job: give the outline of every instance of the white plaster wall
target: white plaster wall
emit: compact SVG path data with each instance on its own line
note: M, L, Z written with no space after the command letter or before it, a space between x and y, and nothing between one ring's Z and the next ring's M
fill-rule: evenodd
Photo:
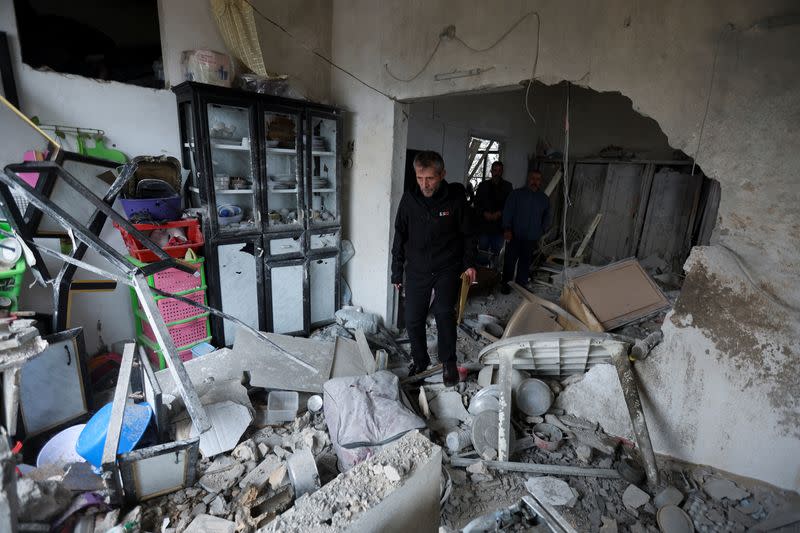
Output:
M21 110L28 116L38 116L42 122L104 129L109 142L132 158L138 155L179 155L179 139L177 113L174 95L168 90L156 90L114 82L104 82L76 76L35 70L22 63L13 6L11 1L0 3L0 29L8 34ZM170 79L180 81L180 52L185 49L200 48L220 49L221 41L211 21L210 9L205 1L199 4L188 0L162 0L159 4L165 67ZM97 321L102 319L103 339L108 343L134 336L128 289L120 286L112 293L78 296L72 308L71 325L84 325L87 350L91 353L98 348L96 329ZM28 273L21 300L22 307L43 312L52 312L50 289L36 287L26 288L33 278ZM125 251L124 245L117 231L108 222L100 236L118 250ZM86 257L87 262L108 269L109 264L95 254L89 253ZM75 279L99 279L97 275L79 271ZM74 138L68 137L63 146L69 150L75 150Z
M751 272L755 287L734 269L724 280L745 295L738 307L768 291L796 310L781 309L777 327L763 321L760 315L734 314L729 319L753 338L770 338L770 345L725 343L725 325L708 319L699 333L688 327L666 328L665 348L659 352L658 374L684 380L687 401L708 401L703 376L724 376L711 395L720 408L696 409L668 399L669 381L665 387L651 386L652 374L644 379L654 405L670 406L654 439L661 452L797 489L800 485L800 455L788 452L786 442L800 443L795 427L799 427L800 391L780 376L795 375L799 353L794 330L800 305L799 197L800 138L797 134L800 66L796 59L798 27L757 23L765 17L794 12L795 4L787 0L762 3L717 0L692 4L676 1L641 3L625 0L599 3L585 2L507 1L502 8L476 0L400 1L335 0L333 8L333 60L394 99L416 99L451 93L515 86L530 76L536 40L534 20L528 19L492 50L475 54L456 42L445 41L425 72L412 82L396 82L384 71L386 63L398 76L413 76L427 60L443 27L455 23L457 34L477 48L488 46L523 14L535 8L543 17L537 79L549 84L567 79L600 91L619 91L633 101L634 109L658 121L672 146L694 155L705 105L715 48L729 21L738 29L721 40L714 91L698 162L708 176L718 179L723 187L718 223L712 242L732 248ZM335 71L332 76L332 100L355 110L348 127L356 148L345 219L370 225L371 229L352 228L350 237L361 257L349 270L361 278L354 286L354 300L378 312L384 311L387 279L385 252L391 233L381 218L398 201L402 172L392 173L394 158L405 149L404 140L372 138L398 134L388 123L394 103ZM707 317L724 316L726 302L711 298L704 303L688 302L687 312ZM493 67L482 75L437 83L433 74L460 69ZM702 427L703 442L691 443L668 438L676 426ZM697 354L708 348L704 371L685 371L687 353ZM711 261L699 277L713 280L734 259ZM722 435L759 435L757 458L752 447L744 447ZM769 363L769 372L739 363L744 351ZM719 416L720 410L760 415ZM362 216L365 202L379 206ZM741 379L748 384L745 395L740 392ZM690 276L699 263L688 263Z
M226 53L226 47L211 11L209 0L159 0L159 22L161 35L162 51L165 76L168 86L174 86L184 81L183 75L180 63L182 52L186 50L205 49Z

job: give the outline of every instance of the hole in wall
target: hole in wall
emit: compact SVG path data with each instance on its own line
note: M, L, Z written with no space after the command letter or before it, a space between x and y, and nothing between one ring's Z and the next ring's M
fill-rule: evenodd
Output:
M461 181L475 206L475 185L490 179L489 166L478 159L499 156L475 148L475 138L496 141L504 168L503 177L516 188L524 185L528 170L538 170L543 174L542 189L549 193L553 223L535 253L532 274L533 285L557 285L564 254L562 236L565 232L571 268L584 271L636 256L650 275L674 303L683 280L683 265L693 245L707 245L716 220L720 194L720 183L707 177L687 154L670 146L668 139L656 121L635 111L630 99L618 92L599 92L564 82L550 86L536 82L527 101L534 123L525 108L525 88L514 87L500 92L449 95L415 101L409 104L405 190L415 187L415 174L410 162L418 150L437 150L445 160L448 181ZM569 93L569 146L566 213L564 220L564 180L555 177L564 171L565 115ZM480 213L474 213L480 226Z

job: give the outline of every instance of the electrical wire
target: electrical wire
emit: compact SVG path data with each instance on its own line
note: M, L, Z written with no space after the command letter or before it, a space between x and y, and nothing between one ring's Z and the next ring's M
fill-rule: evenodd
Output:
M306 44L294 35L285 27L263 13L249 0L243 0L252 8L255 13L287 35L299 44L302 48L353 79L370 89L392 101L397 101L397 98L385 92L366 82L351 72L335 63L333 61Z
M497 39L489 46L482 48L473 47L457 35L448 33L447 31L440 33L436 45L424 64L414 75L407 78L399 77L390 70L388 63L383 64L388 75L397 81L404 82L410 82L415 80L425 71L432 61L439 49L444 39L451 38L469 50L475 53L482 53L490 50L494 48L504 40L525 20L532 15L535 15L537 19L537 44L536 57L533 70L534 74L538 60L538 38L540 26L540 17L537 11L530 11L522 16L516 21Z
M720 32L715 47L712 64L709 85L703 118L702 119L695 153L693 157L693 162L691 170L691 175L694 175L697 158L699 154L705 126L710 107L710 103L712 95L716 71L717 60L722 41L727 32L732 29L731 25L727 24L724 29Z
M569 152L569 138L570 134L569 121L570 99L570 83L567 83L566 90L566 104L564 124L565 132L564 140L562 180L563 189L562 230L563 258L562 283L566 287L568 276L569 259L567 237L567 214L569 203L569 198L568 194L569 190L568 182L569 178L569 168L568 164Z
M531 12L536 15L537 24L536 43L536 47L531 77L528 81L525 93L525 108L526 112L535 126L536 121L529 107L529 96L533 83L535 79L539 56L540 46L541 18L538 12Z

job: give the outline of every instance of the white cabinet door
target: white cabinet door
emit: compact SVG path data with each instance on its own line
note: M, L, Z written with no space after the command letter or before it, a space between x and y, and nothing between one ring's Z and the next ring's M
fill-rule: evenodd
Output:
M247 243L221 244L217 249L222 311L231 315L241 320L248 325L258 329L259 325L257 266L256 257L249 251L259 247ZM235 338L236 324L224 319L224 340L226 345L233 345Z
M26 363L21 369L20 386L20 402L25 429L28 436L40 433L70 421L88 413L79 348L83 344L74 337L66 338L66 333L51 337L48 348L40 355Z
M276 333L287 333L303 331L305 327L304 314L304 281L305 271L303 263L292 262L294 263L268 265L269 273L269 285L272 314L272 331Z
M309 260L310 290L310 316L311 324L332 320L337 309L336 300L336 276L337 256Z

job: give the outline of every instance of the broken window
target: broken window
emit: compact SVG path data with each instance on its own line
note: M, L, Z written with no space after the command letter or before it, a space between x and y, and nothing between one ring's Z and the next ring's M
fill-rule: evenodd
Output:
M468 182L472 190L476 190L481 181L485 178L491 176L490 172L491 166L494 162L501 160L503 149L503 145L500 141L493 139L471 136L467 148L467 175L465 181Z
M164 82L157 0L121 0L113 2L60 2L53 0L14 0L22 61L35 69L41 69L105 80L110 80L153 88L164 88Z

